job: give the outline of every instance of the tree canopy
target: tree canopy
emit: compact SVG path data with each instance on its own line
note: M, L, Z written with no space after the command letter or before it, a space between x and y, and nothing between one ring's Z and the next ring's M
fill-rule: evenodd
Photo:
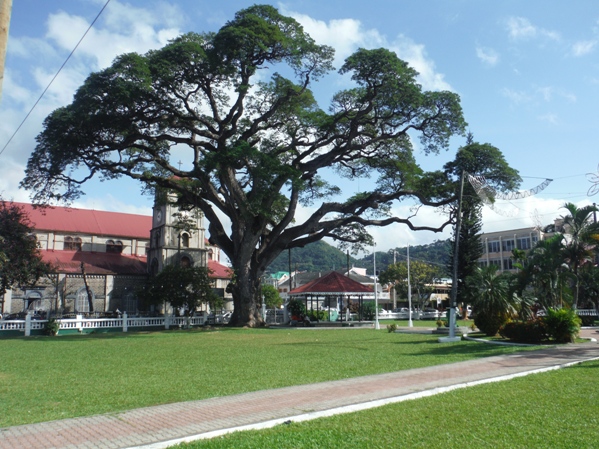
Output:
M284 249L300 247L328 236L346 244L371 244L365 227L402 223L413 229L442 230L450 221L434 226L416 226L409 218L390 216L392 201L410 200L422 205L441 206L455 201L454 193L445 188L447 176L442 172L423 173L413 156L413 139L419 139L421 150L430 155L448 147L450 136L464 133L465 123L456 93L423 90L416 80L417 72L388 49L359 49L345 60L338 73L351 86L334 94L327 109L320 108L309 87L332 69L333 49L316 43L293 18L283 16L273 6L257 5L240 11L216 33L188 33L145 55L132 53L119 56L109 68L90 75L76 93L72 103L49 114L28 163L22 186L33 191L34 203L70 202L81 196L83 184L92 177L111 179L124 176L138 180L150 190L160 187L176 193L180 204L200 209L208 221L209 242L219 246L232 263L236 280L231 287L235 306L231 324L255 326L263 322L258 310L261 274ZM374 180L372 188L343 199L338 181L343 178L351 180L369 177ZM309 215L298 216L299 206L311 206ZM186 157L182 166L176 162Z
M33 230L32 226L26 213L16 204L0 199L0 297L4 295L12 286L23 287L33 284L41 277L49 273L49 266L43 262Z
M140 293L144 306L157 305L162 305L168 302L174 309L183 309L186 316L192 315L202 304L208 305L213 311L222 307L223 300L214 293L208 269L204 267L186 267L175 265L167 265L160 273L150 278Z

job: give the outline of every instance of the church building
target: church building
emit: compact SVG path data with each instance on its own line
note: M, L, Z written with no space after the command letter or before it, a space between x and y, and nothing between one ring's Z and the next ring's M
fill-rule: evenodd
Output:
M5 294L0 304L0 313L11 314L32 311L38 312L59 311L66 315L79 313L100 315L120 311L136 314L139 310L138 290L146 282L148 275L160 272L165 265L179 263L184 266L209 266L216 293L224 298L226 309L232 309L232 299L225 289L232 277L231 269L220 262L220 249L210 245L205 238L202 213L182 211L171 203L160 204L156 203L152 216L61 207L37 209L26 203L16 203L29 218L34 230L44 261L52 265L50 277L39 279L35 285L23 289L15 287Z

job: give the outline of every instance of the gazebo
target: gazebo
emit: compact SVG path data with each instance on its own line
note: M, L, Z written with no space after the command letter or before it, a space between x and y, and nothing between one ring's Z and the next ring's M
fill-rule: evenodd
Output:
M329 311L329 322L331 319L331 308L334 304L336 309L341 313L341 319L343 322L343 310L347 307L349 319L349 307L353 298L359 305L359 320L362 321L362 315L363 299L364 295L370 295L374 292L371 288L353 280L335 271L331 272L308 283L290 291L288 296L295 299L304 298L306 310L311 310L318 309L322 303L326 303ZM335 316L332 321L336 320Z

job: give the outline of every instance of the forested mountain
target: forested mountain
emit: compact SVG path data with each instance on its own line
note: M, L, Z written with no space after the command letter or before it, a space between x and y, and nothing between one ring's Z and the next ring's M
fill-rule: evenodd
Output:
M348 264L346 254L323 241L319 241L302 248L296 248L291 251L291 270L306 271L327 271L335 269L345 269ZM438 240L430 244L413 246L410 247L410 259L434 264L447 271L450 254L450 240ZM289 271L289 253L285 250L269 267L269 272ZM377 271L382 271L386 269L387 265L392 264L394 260L393 250L386 252L376 251L376 259ZM350 256L349 266L366 268L369 275L373 275L373 256L370 254L361 259L356 259ZM395 261L400 262L406 260L407 251L406 246L395 250Z
M295 248L291 250L291 271L326 271L342 269L346 268L348 264L347 255L341 251L323 241L318 241L301 248ZM273 273L279 271L289 272L289 252L284 250L269 267L269 271ZM356 265L357 259L350 256L349 266Z
M448 266L451 252L451 242L448 238L447 240L438 240L430 244L422 245L410 246L409 251L410 260L416 260L437 266L443 270L444 275L450 277ZM393 264L394 260L394 250L392 249L386 252L376 252L376 265L377 271L384 271L388 265ZM357 262L356 266L366 267L369 274L373 274L373 256L370 254ZM395 258L396 262L406 261L407 257L407 247L397 247L395 250Z

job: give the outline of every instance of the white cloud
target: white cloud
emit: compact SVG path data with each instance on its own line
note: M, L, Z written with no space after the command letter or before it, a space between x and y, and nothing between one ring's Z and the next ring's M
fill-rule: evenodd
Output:
M499 55L494 49L482 47L477 45L476 50L476 54L479 59L484 63L490 66L494 66L498 64L499 60Z
M557 32L541 28L534 25L527 19L522 17L510 17L507 21L506 25L510 39L519 40L541 38L541 37L556 41L560 41L560 36Z
M544 121L554 125L557 125L559 120L557 114L553 113L547 113L537 117L542 121Z
M424 45L415 42L407 36L400 35L391 42L376 29L365 29L360 21L355 19L340 19L327 22L314 19L307 15L282 9L282 13L293 17L303 26L305 30L317 43L331 46L336 50L335 67L340 67L345 59L359 48L374 48L385 47L395 52L402 59L409 63L409 65L419 72L418 82L427 90L453 90L449 83L444 80L444 74L437 72L434 61L429 58Z
M597 44L597 40L590 40L588 41L580 41L573 44L572 49L574 56L578 57L583 56L592 52L595 48Z
M524 103L530 101L531 99L530 95L524 92L520 91L516 91L508 88L504 88L501 92L502 95L507 98L513 103L518 104Z

